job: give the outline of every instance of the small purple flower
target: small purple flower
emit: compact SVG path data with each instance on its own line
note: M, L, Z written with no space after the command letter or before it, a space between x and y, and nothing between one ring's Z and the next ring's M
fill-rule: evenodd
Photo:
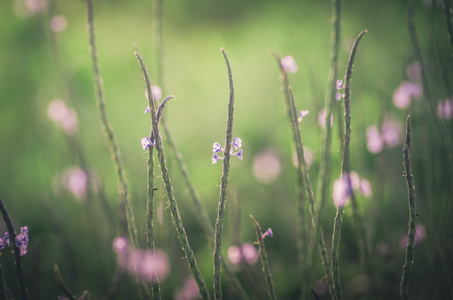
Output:
M309 111L307 110L302 110L299 112L299 116L298 120L299 124L303 119L303 118L309 114Z
M333 201L335 206L338 207L344 207L345 205L349 200L351 196L351 191L349 187L349 183L347 178L343 177L338 179L334 181L333 186Z
M212 160L212 164L214 164L218 162L219 158L216 154L213 154Z
M238 157L238 158L242 160L243 159L242 154L243 152L241 148L236 154Z
M29 241L28 231L28 227L27 226L23 226L22 228L21 226L21 233L17 235L16 234L15 243L16 247L20 248L20 255L22 256L26 254L27 254L27 249Z
M0 250L4 249L6 245L4 241L2 240L4 239L0 239Z
M144 112L145 114L150 112L150 106L148 105Z
M453 100L449 99L445 99L444 101L439 101L437 105L437 116L441 119L450 120L453 116Z
M336 83L336 89L339 90L343 88L344 88L343 81L341 80L337 80Z
M293 57L291 56L286 56L281 59L280 62L281 65L284 70L291 73L295 73L298 69L298 67Z
M144 152L148 147L152 146L152 145L151 141L149 137L143 137L141 140L141 144Z
M338 102L340 100L345 96L339 92L341 91L337 91L336 94L336 95L335 97Z
M261 235L261 239L264 239L266 236L273 237L273 232L271 228L268 228L266 232L265 232Z
M213 153L217 153L221 151L222 150L222 146L218 143L216 141L213 145Z
M234 149L238 149L241 148L242 142L242 140L240 138L236 137L235 137L233 141L233 146L236 148Z
M248 243L244 243L241 247L241 252L243 257L248 264L251 265L255 264L258 260L259 257L258 252L258 251L255 246L251 243L247 242Z

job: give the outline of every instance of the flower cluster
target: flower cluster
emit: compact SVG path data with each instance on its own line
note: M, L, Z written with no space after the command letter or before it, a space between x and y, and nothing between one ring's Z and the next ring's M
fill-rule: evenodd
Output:
M396 90L393 95L393 102L396 107L400 109L404 109L408 108L410 104L412 99L419 99L422 97L423 91L421 86L418 82L404 81L399 86Z
M287 72L294 73L298 70L298 66L292 56L285 56L287 57L283 57L280 61L281 67Z
M367 146L368 150L372 153L378 153L382 151L385 145L391 148L399 145L400 141L400 137L402 134L402 128L400 123L386 119L384 119L380 130L374 125L368 127L366 131L367 141Z
M236 155L239 159L243 159L242 155L243 153L242 149L240 149L242 144L242 140L237 137L233 139L232 145L233 147L231 148L230 155ZM223 161L224 157L220 157L216 154L224 151L224 148L219 143L215 142L213 145L213 152L212 163L215 164L219 159ZM233 148L239 151L233 152Z
M141 250L130 245L125 237L116 237L113 242L113 250L117 253L118 263L121 268L126 271L135 279L142 282L147 282L161 280L165 279L168 274L170 267L166 253L160 250Z
M15 240L15 244L20 250L20 255L22 256L26 254L27 254L27 250L29 242L28 228L27 226L23 226L22 228L21 226L21 230L20 234L17 234ZM5 245L10 246L10 242L9 233L5 232L4 238L0 238L0 250L4 249L7 246Z
M333 199L334 205L338 207L342 207L348 203L353 192L357 193L361 193L363 196L368 197L372 196L371 186L370 182L366 179L360 178L357 172L352 171L348 174L351 182L352 191L349 185L349 183L346 176L338 179L334 181L333 186Z
M47 108L48 117L60 128L67 134L71 135L77 132L78 124L77 114L73 108L69 107L62 100L56 99L50 102Z
M235 245L232 246L228 249L227 254L229 260L231 264L235 265L239 265L241 262L245 262L250 265L254 264L258 261L259 255L258 256L258 251L252 243L248 242L243 244L240 247Z
M151 140L151 138L149 137L144 137L141 139L141 143L143 151L147 151L145 150L150 147L155 146L155 140ZM159 100L162 96L162 91L160 87L158 86L151 86L151 90L152 98L153 101ZM148 105L144 112L146 115L146 113L150 113L150 106ZM148 97L149 98L148 92L149 91L145 90L145 96L149 101ZM162 140L162 136L159 132L160 139Z
M339 91L343 89L344 89L344 84L342 80L337 80L336 83L336 91L337 89L336 95L336 99L337 101L341 100L345 95Z

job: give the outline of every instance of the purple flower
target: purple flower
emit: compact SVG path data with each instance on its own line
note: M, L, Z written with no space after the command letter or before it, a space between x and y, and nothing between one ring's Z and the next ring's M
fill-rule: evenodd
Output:
M241 148L236 154L238 157L238 158L242 160L243 159L242 154L243 152Z
M416 82L407 81L403 81L394 93L393 97L393 101L395 106L400 109L404 109L408 108L412 99L420 99L422 96L423 92L422 88L420 84Z
M29 241L28 231L28 227L27 226L23 226L22 228L21 226L21 233L17 235L16 234L15 243L16 247L20 248L20 255L22 256L26 254L27 254L27 249Z
M214 164L218 162L219 158L216 154L213 154L212 160L212 164ZM219 159L224 159L222 158L221 158Z
M3 238L3 242L7 245L10 246L9 232L5 232L5 234Z
M339 90L343 88L344 88L343 81L341 80L337 80L336 83L336 89Z
M299 116L298 120L299 124L303 119L303 118L309 114L309 111L307 110L302 110L299 112Z
M336 207L344 207L345 205L349 200L351 195L351 191L349 187L349 183L347 178L343 177L338 179L334 181L333 186L333 201Z
M240 138L236 137L235 137L233 141L233 145L235 149L237 149L241 148L242 142L242 140Z
M335 97L338 102L340 100L345 96L339 92L341 91L337 91L336 94L336 95Z
M213 153L217 153L221 151L222 150L222 146L218 143L216 141L213 145Z
M258 251L255 246L251 243L244 243L241 247L241 252L243 257L247 263L251 265L256 263L257 262L259 257L258 255Z
M261 239L264 239L266 236L273 237L273 232L271 228L268 228L266 232L265 232L261 235Z
M148 147L152 146L152 145L151 141L149 137L143 137L141 140L141 144L144 152Z
M280 62L281 65L284 70L291 73L295 73L298 69L298 67L293 57L291 56L286 56L281 59Z
M2 240L4 239L0 239L0 250L4 249L6 245L4 241Z
M450 120L453 116L453 100L451 99L446 99L443 101L439 101L437 105L437 116L441 119Z

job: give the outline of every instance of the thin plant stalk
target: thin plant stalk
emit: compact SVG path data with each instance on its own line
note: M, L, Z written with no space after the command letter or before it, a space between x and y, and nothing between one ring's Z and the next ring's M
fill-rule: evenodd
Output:
M452 19L451 4L450 0L442 0L443 5L443 9L445 16L447 30L449 42L450 42L450 45L453 49L453 24Z
M351 201L351 202L355 202L350 176L350 151L351 129L351 119L350 96L350 84L352 75L354 60L358 44L363 36L368 31L364 30L358 36L355 41L351 51L345 76L344 100L345 118L345 126L344 143L342 147L342 159L341 172L342 180L346 180L347 187ZM339 246L341 235L342 216L344 209L344 204L337 206L337 212L335 218L332 239L332 251L331 256L332 274L332 278L334 286L334 299L343 299L343 295L340 283L339 268Z
M261 261L262 265L269 296L271 299L276 300L277 298L275 294L272 277L270 270L267 254L265 247L263 235L261 228L259 224L253 216L254 215L250 215L251 220L255 228L256 233L257 237L257 243L259 246L259 254Z
M315 229L317 223L317 219L314 196L309 177L307 164L304 157L304 153L300 130L297 119L297 113L291 88L289 82L288 74L281 64L281 57L275 53L274 54L278 61L282 74L282 79L288 115L295 143L298 160L298 172L302 172L304 186L298 187L301 189L305 189L307 195L313 230ZM321 259L325 272L329 289L332 295L333 289L333 285L331 279L330 266L324 241L324 236L322 228L319 228L319 236L318 243ZM303 199L299 199L299 201L304 201ZM299 204L300 208L303 204Z
M94 85L101 125L109 145L109 147L116 174L118 178L118 184L120 199L120 206L121 214L125 216L130 239L134 246L138 246L137 228L136 227L132 206L130 203L130 196L124 168L118 144L107 114L106 105L102 84L98 59L95 36L93 0L87 0L88 22L89 39L93 73Z
M331 177L331 143L332 137L331 118L336 104L335 93L335 83L338 75L338 56L340 41L340 31L341 21L340 16L341 0L332 0L331 5L332 22L330 60L331 61L329 75L327 81L327 88L325 98L325 109L326 113L322 144L321 154L322 156L319 174L318 176L317 205L317 223L310 238L307 256L307 261L309 270L312 271L312 265L314 249L315 245L314 240L318 240L319 217L326 201L329 189Z
M166 190L173 222L174 222L178 237L190 269L197 284L202 298L205 299L210 299L209 293L200 272L193 252L190 246L182 220L180 216L177 203L175 198L164 155L162 143L158 128L158 120L156 112L155 103L151 101L152 97L149 97L150 112L152 120L152 125L155 145L160 165L165 188ZM148 93L148 95L151 95L151 85L148 72L141 56L138 52L134 52L137 58L139 63Z
M415 195L415 189L414 185L410 159L411 128L410 121L410 116L408 115L406 122L406 133L404 146L403 150L403 161L407 186L408 192L409 217L408 232L408 240L406 248L405 259L405 263L403 267L402 276L400 286L400 291L401 299L405 300L409 299L408 292L409 277L411 272L413 261L414 251L415 235L416 231L415 220L416 216Z
M221 185L215 226L214 247L213 256L214 268L213 275L214 299L222 299L221 282L221 249L223 229L223 222L225 213L227 189L229 172L229 162L231 155L230 151L231 149L233 126L234 98L234 89L232 73L230 62L224 49L220 48L227 67L229 83L229 97L225 141L225 145L223 165L223 170L221 180Z
M446 152L451 165L453 162L453 152L449 150L453 148L453 143L450 135L448 132L444 122L439 119L436 114L436 110L434 106L434 100L430 88L427 77L426 69L423 62L423 58L420 46L416 32L415 23L415 0L410 0L408 8L408 27L410 38L416 59L420 64L422 84L424 97L428 100L429 107L433 118L436 125ZM445 1L443 5L446 5Z
M57 281L60 288L64 293L70 300L76 300L77 298L77 296L67 287L62 278L59 268L57 264L55 264L54 267L54 272L56 280Z
M13 224L5 206L1 198L0 199L0 210L6 225L9 236L14 253L16 269L18 279L21 298L23 300L28 299L28 295L27 290L25 284L25 278L21 260L20 249L16 246L15 242L16 238L16 232Z

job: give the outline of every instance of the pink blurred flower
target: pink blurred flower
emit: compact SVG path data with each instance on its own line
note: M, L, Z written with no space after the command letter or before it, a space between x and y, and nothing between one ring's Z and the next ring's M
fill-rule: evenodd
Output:
M309 111L307 110L301 110L299 113L298 122L300 123L303 119L303 118L309 114Z
M416 82L407 81L403 81L394 93L393 97L393 101L395 106L400 109L404 109L408 108L410 104L412 99L420 99L422 96L423 92L422 88L420 84Z
M75 196L79 200L84 200L87 192L88 184L88 177L85 171L78 167L72 167L65 170L62 176L63 186Z
M233 265L237 265L241 263L242 257L241 251L239 247L235 245L229 247L227 253L228 258L230 262Z
M183 288L178 291L174 296L174 300L189 300L200 299L200 295L198 287L196 282L192 276L188 276L184 281L184 283Z
M63 31L66 29L67 25L67 21L65 17L61 15L56 15L51 19L50 26L53 31L58 33Z
M256 154L253 160L253 167L252 165L254 177L260 182L265 184L269 184L276 181L280 175L281 171L281 165L280 160L276 152L272 149L267 149L263 151Z
M241 251L244 258L247 263L251 265L255 264L258 260L258 251L255 246L251 243L247 242L248 243L244 243L241 247Z
M377 153L381 152L384 146L384 141L381 136L378 129L375 125L373 125L368 127L366 131L367 141L367 149L372 153Z
M51 120L55 122L56 125L65 131L65 133L71 135L77 132L78 122L76 113L74 109L67 107L65 103L62 100L56 99L50 102L47 109L48 116Z
M151 250L142 250L129 245L127 241L124 237L116 237L113 242L113 249L117 254L119 266L128 272L135 280L147 282L159 280L163 280L167 277L169 270L169 262L166 253L157 249L153 251Z
M321 109L318 113L318 122L321 128L325 128L326 115L326 111L325 109ZM333 117L331 114L330 119L330 125L332 128L333 124Z
M344 207L350 199L351 195L351 192L347 178L340 178L336 180L335 180L333 184L333 201L335 206L338 207Z
M293 57L291 56L285 56L287 57L283 57L280 62L281 65L284 70L291 73L295 73L298 69L298 67Z
M439 101L437 105L437 116L441 119L450 120L453 116L453 99L446 99L443 101Z
M363 196L367 197L371 197L372 195L372 191L370 182L366 179L361 179L360 182L360 192L361 192Z
M306 147L303 147L304 153L304 158L307 165L308 166L309 166L313 163L314 157L314 155L310 148ZM298 162L298 158L296 150L295 152L294 150L292 159L294 167L296 167L297 168L299 164Z
M372 153L378 153L382 151L385 145L391 148L397 146L400 142L400 138L402 134L402 127L398 122L385 118L382 124L381 131L379 132L378 128L374 125L368 127L366 132L367 140L367 146L368 150Z

